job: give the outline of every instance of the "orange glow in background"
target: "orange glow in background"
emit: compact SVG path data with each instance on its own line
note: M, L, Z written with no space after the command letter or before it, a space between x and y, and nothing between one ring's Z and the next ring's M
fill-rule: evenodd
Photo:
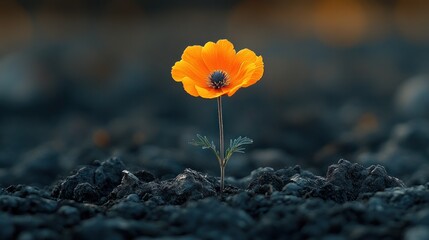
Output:
M55 75L59 70L70 81L84 88L98 86L104 89L103 83L115 89L122 84L119 76L130 69L135 70L138 76L148 76L146 82L171 89L170 82L152 79L168 79L168 69L185 46L226 38L237 44L238 49L248 47L265 56L267 81L260 89L269 89L276 96L291 96L295 93L303 93L309 84L324 89L354 85L349 77L359 71L361 82L381 91L389 91L406 77L415 74L420 74L429 64L427 58L421 57L413 68L403 72L394 65L402 61L396 52L405 47L424 50L429 46L429 2L422 0L401 0L385 2L357 0L284 1L280 0L266 1L249 0L213 3L197 3L191 2L182 4L131 0L102 2L41 0L36 2L7 0L0 3L0 60L18 53L33 55L34 51L55 53L56 71L51 65L41 66L48 75ZM377 50L355 53L355 49L372 47Z

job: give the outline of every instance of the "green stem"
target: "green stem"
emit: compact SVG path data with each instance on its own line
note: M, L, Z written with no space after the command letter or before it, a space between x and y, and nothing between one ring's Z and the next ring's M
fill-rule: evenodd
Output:
M219 136L220 147L219 151L220 155L220 163L221 177L220 190L222 194L224 187L224 175L225 169L224 142L223 120L222 109L222 99L220 95L217 99L218 112L219 124L219 132L220 138Z
M220 184L221 194L223 193L224 185L225 168L225 165L221 165L223 166L220 166L221 182Z

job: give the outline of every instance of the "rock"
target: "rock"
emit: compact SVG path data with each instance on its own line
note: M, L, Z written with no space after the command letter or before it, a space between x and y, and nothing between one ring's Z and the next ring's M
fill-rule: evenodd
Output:
M101 191L106 192L110 192L114 187L118 185L122 178L122 172L125 168L125 166L121 160L117 158L111 158L101 163L100 167L96 168L94 174L94 182L97 187L100 188Z
M373 165L365 169L362 165L355 163L351 163L346 160L340 160L337 164L331 165L328 169L325 183L319 188L317 187L312 189L308 194L314 197L320 197L324 199L330 199L340 203L357 199L360 194L381 191L387 188L396 187L405 187L403 182L396 178L389 176L383 167L379 165Z
M261 174L257 177L258 178L252 180L249 184L246 190L250 190L258 194L266 194L271 195L273 191L279 191L283 188L284 184L281 178L276 175L275 172L265 172Z
M235 181L232 181L234 185L238 186L242 188L246 188L249 184L261 175L265 173L266 172L274 172L274 169L270 167L266 167L264 168L260 168L253 170L250 174L250 175Z
M320 189L324 185L326 180L324 178L315 175L308 171L301 171L299 167L294 167L294 168L286 172L286 175L283 175L284 182L286 183L282 190L284 194L302 197L304 197L307 193L312 191L312 189ZM295 174L291 176L294 172Z
M292 182L287 184L286 184L282 190L282 191L288 195L299 196L299 191L303 188L297 184L298 183Z
M288 182L292 176L293 176L297 174L301 174L301 167L298 165L293 166L295 167L289 167L280 169L276 171L276 175L280 177L281 178L283 182Z
M136 193L145 200L149 200L150 199L161 204L169 203L172 204L182 204L187 201L201 199L207 197L216 195L216 191L217 181L213 178L209 178L196 171L190 169L186 169L183 173L176 176L174 179L166 180L159 182L142 182L133 174L127 171L124 174L121 184L112 191L110 198L113 199L119 199L134 193Z
M405 184L400 180L394 177L388 176L386 171L383 166L379 165L374 166L374 165L371 166L367 168L367 169L369 173L368 174L363 181L359 189L359 194L371 192L374 192L381 191L387 188L398 187L405 187Z
M52 192L52 195L61 199L70 199L78 201L84 201L95 202L101 200L101 196L107 196L114 188L120 184L122 177L122 172L125 167L122 161L118 158L111 158L101 163L97 162L92 165L81 168L76 174L72 175L61 181L55 186Z
M190 200L194 200L201 199L212 196L216 195L215 185L216 187L217 183L213 179L209 179L204 175L196 171L190 169L186 169L183 173L178 175L173 181L169 182L168 181L161 184L160 188L160 192L164 199L168 202L175 204L182 204Z
M139 179L138 177L126 170L123 170L123 176L121 182L121 184L116 187L110 194L110 198L121 198L129 195L135 193L142 183Z
M80 202L94 202L98 201L100 196L100 192L98 188L94 186L87 182L83 182L85 183L80 183L74 188L74 192L73 199Z
M124 170L122 171L123 175L121 182L121 184L128 185L138 185L140 183L140 179L136 176L130 172L126 170Z

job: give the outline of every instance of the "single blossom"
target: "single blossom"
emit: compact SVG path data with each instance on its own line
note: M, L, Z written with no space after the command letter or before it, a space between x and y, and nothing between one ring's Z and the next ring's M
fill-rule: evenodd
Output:
M178 82L182 82L185 91L191 95L196 97L209 98L216 98L225 95L232 96L239 88L251 86L260 80L264 72L264 65L262 56L258 56L252 51L248 49L243 49L236 52L232 43L225 39L221 39L216 42L208 42L203 46L196 45L187 47L182 55L181 60L175 63L171 72L173 79Z

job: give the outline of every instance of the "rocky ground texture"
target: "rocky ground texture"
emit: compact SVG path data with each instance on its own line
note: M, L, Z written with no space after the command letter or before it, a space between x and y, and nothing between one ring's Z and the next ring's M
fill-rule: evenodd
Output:
M121 159L113 157L103 161L96 161L75 171L48 189L43 189L26 185L13 185L0 189L0 239L95 239L143 239L286 239L370 239L404 239L413 240L429 238L429 184L406 187L402 181L389 175L382 165L363 166L343 159L330 166L325 176L318 176L297 166L276 170L267 167L254 170L250 175L240 179L228 178L224 194L220 194L218 178L188 168L175 177L164 180L145 170L129 171Z

